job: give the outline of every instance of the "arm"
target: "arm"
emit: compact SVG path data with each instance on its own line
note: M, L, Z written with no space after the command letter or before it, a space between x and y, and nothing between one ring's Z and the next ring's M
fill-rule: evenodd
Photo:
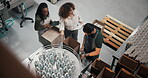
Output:
M78 22L81 24L83 24L83 21L81 16L77 10L76 12L78 16Z
M63 17L62 19L61 17L59 23L60 21L60 29L59 27L62 37L64 34L65 26L64 21Z
M96 50L90 53L83 54L81 55L81 59L82 59L89 56L95 56L100 54L101 49L100 48L96 48Z
M92 53L87 53L86 56L95 56L100 54L101 48L95 48L95 51L91 52Z
M89 53L83 54L81 55L81 59L82 59L89 56L95 56L100 54L101 48L95 48L95 51Z
M35 24L34 28L36 31L44 29L44 28L45 27L40 24L41 20L37 15L35 18Z
M42 30L46 28L50 28L51 26L48 24L42 25L40 24L41 20L42 19L38 16L36 16L35 19L35 24L34 29L37 31Z

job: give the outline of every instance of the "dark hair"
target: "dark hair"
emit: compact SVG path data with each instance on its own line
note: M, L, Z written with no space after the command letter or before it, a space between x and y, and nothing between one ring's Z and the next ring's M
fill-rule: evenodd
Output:
M59 16L63 18L67 18L69 15L70 10L71 12L71 7L74 11L75 9L75 7L73 3L69 2L68 2L64 4L60 7L59 12Z
M42 12L42 11L44 8L48 8L47 4L45 3L41 3L38 7L38 8L35 15L37 16L38 14L42 21L43 19L44 21L44 16ZM47 16L49 16L49 11L48 14Z
M95 26L94 25L90 23L86 23L84 26L83 31L84 32L88 34L89 34L94 30Z

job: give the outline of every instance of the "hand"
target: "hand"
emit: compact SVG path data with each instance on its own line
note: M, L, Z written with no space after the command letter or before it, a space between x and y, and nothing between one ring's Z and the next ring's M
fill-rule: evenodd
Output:
M64 35L60 35L61 38L60 39L62 42L64 39Z
M82 25L83 25L83 22L82 21L78 22Z
M87 55L83 54L81 55L81 59L84 59L86 56Z
M64 31L62 30L60 34L62 36L64 36Z
M84 47L83 45L80 49L80 52L84 52Z
M49 28L54 27L48 24L46 24L45 23L44 28Z
M47 28L51 28L54 27L49 24L47 24Z

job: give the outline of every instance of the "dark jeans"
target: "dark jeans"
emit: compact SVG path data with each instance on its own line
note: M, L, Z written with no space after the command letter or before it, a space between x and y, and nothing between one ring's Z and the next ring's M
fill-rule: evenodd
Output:
M78 32L78 30L74 30L72 31L65 29L64 34L65 34L65 38L69 37L69 36L76 40L77 40Z

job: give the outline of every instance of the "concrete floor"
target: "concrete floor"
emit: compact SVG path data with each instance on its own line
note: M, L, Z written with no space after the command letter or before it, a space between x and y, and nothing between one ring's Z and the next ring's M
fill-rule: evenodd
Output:
M35 1L35 5L29 9L28 10L28 15L26 16L33 18L34 20L36 10L39 3L43 2L47 2L49 7L50 15L50 17L54 20L59 20L58 13L59 8L63 3L68 2L73 2L75 5L77 10L78 10L82 17L84 22L91 22L96 19L101 19L107 15L109 15L115 18L132 27L135 28L139 25L141 24L141 23L147 15L148 13L148 0L61 0L55 4L54 5L49 2L45 0L39 1L41 0L33 0ZM40 42L39 44L37 32L34 29L34 23L32 23L29 21L24 22L23 25L25 27L21 28L19 27L20 19L18 19L14 21L14 25L10 28L6 34L6 37L1 38L0 40L4 42L8 48L12 49L12 51L16 57L18 57L19 60L22 61L30 55L35 51L42 46ZM106 62L106 63L111 64L112 60L112 54L116 52L115 51L103 44L103 45L100 56L99 58ZM82 31L83 30L79 30L78 40L81 44L83 39L82 35L84 35ZM13 13L15 14L11 17L13 18L16 18L16 14L14 12L11 12L11 16Z

